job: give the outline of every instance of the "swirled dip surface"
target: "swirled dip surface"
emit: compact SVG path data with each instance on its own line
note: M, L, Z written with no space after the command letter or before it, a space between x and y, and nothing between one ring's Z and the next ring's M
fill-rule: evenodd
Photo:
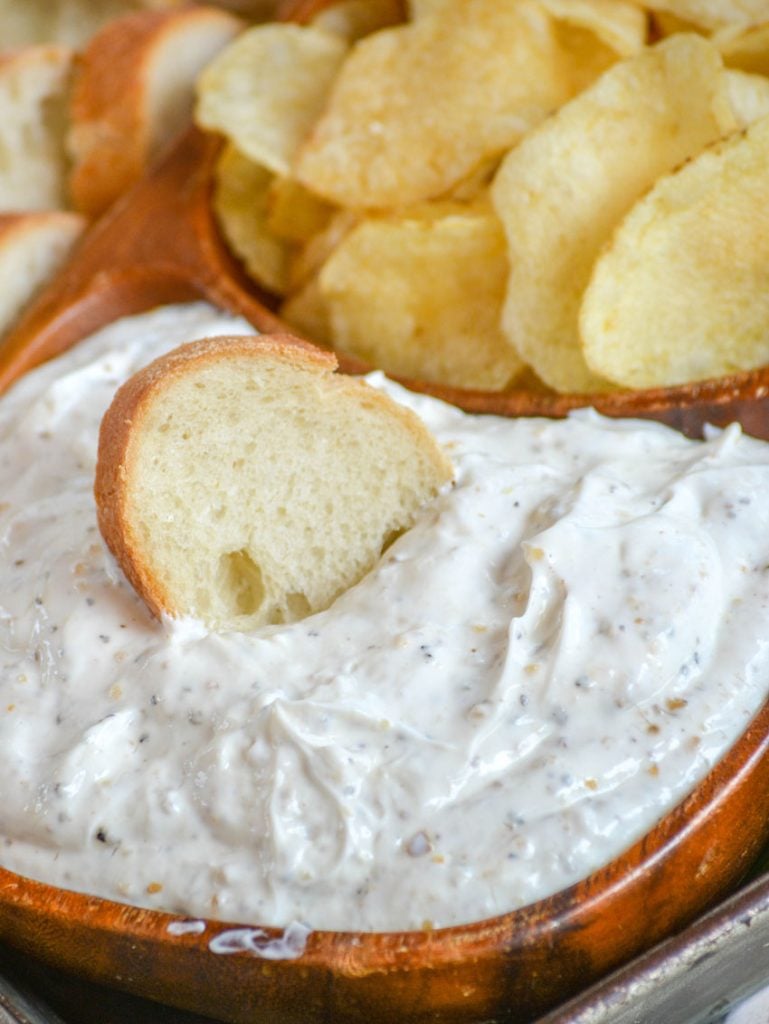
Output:
M453 458L458 478L364 580L321 615L253 635L207 635L197 624L155 622L121 577L97 534L92 489L98 423L119 381L161 351L193 337L248 328L201 305L168 309L117 324L22 381L0 404L0 859L7 868L62 886L193 915L280 925L298 918L317 928L387 929L456 923L503 912L566 886L619 853L687 792L741 732L769 690L769 448L733 429L696 444L657 424L607 421L588 411L561 422L475 418L377 381L421 414Z

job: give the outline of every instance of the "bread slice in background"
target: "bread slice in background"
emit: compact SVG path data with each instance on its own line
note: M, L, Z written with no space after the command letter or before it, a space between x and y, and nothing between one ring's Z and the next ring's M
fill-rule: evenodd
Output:
M87 224L84 217L75 213L62 211L41 211L35 212L0 214L0 337L12 324L35 293L61 266Z
M61 45L37 45L0 55L0 196L0 210L5 212L59 209L67 206L66 181L68 170L65 141L70 80L74 51Z
M0 0L0 49L5 50L47 42L54 42L77 48L81 46L107 21L124 13L131 4L128 0Z
M131 583L155 614L202 619L212 628L245 630L293 621L325 608L371 569L390 540L414 523L418 510L452 478L451 465L419 418L361 380L335 374L336 357L286 335L208 339L183 346L140 371L120 389L102 422L95 485L99 524L104 538Z
M188 0L0 0L0 52L45 42L54 42L81 49L97 31L110 21L132 11L143 9L166 10L183 7ZM275 0L221 0L216 5L235 11L254 19L266 19L274 16Z
M100 214L140 176L162 148L183 128L192 114L194 82L201 70L243 27L240 20L219 8L190 6L173 10L141 11L111 21L94 36L77 62L70 112L71 122L67 144L73 165L70 180L70 194L74 207L91 218Z

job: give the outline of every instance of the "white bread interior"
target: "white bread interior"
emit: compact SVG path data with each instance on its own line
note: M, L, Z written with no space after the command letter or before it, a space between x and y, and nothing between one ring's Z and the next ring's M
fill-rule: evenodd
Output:
M246 630L294 621L325 608L371 569L391 539L412 525L419 509L452 478L451 465L420 419L363 381L334 373L336 357L285 335L207 339L183 347L149 365L119 390L102 423L95 488L100 530L129 580L155 614L198 618L217 630Z
M65 148L66 117L73 53L69 48L58 45L37 45L0 55L0 168L0 211L26 211L64 208L67 204L66 185L68 166Z
M70 193L74 207L92 218L102 213L144 172L163 146L173 139L191 118L195 80L204 66L243 28L240 20L227 12L213 7L186 7L172 10L138 12L113 20L94 36L78 62L73 89L67 145L73 165L70 181Z
M55 272L62 264L85 227L86 220L76 213L61 211L42 211L0 215L0 337L9 328L35 293Z

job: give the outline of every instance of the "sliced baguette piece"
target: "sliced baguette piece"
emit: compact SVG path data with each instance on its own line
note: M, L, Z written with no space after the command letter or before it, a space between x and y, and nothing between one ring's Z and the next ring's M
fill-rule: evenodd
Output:
M419 508L452 479L451 465L419 418L362 380L335 374L336 357L287 335L206 339L183 346L139 371L118 392L102 422L95 485L99 525L105 541L135 589L157 616L194 617L219 630L244 630L294 621L324 609L371 569L390 540L413 524Z
M143 10L113 20L94 36L77 63L70 114L71 124L67 143L73 166L70 181L70 191L74 207L92 218L103 212L139 177L164 145L182 129L191 116L195 80L204 66L244 27L234 15L214 7L187 7L171 10Z
M36 212L0 214L0 337L10 326L35 293L54 273L62 264L84 229L87 221L79 214L62 211L41 211Z
M44 0L41 6L48 8L52 27L52 38L78 49L85 47L96 33L113 20L119 18L140 5L132 0Z
M89 39L107 22L137 8L146 7L161 8L177 7L186 0L89 0L0 0L0 50L6 51L15 48L43 43L58 43L78 49L86 45Z
M54 209L67 207L66 196L67 160L65 150L66 112L74 51L54 44L27 47L0 55L0 109L3 113L0 123L0 211L9 212Z

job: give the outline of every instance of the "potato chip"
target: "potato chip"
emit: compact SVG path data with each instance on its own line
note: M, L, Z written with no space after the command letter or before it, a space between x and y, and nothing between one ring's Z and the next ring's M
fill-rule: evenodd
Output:
M638 53L646 43L647 25L645 15L635 4L621 0L540 0L541 4L556 21L565 23L588 31L619 56L628 57Z
M317 276L306 283L299 291L292 295L284 302L279 311L281 318L305 339L322 346L331 347L332 334L327 305L321 293Z
M323 265L342 240L359 222L359 215L353 211L342 209L333 214L323 230L317 233L296 249L290 263L289 272L289 290L293 292L304 287L308 281L317 275Z
M572 94L576 95L587 88L610 67L618 61L618 54L599 40L593 32L566 22L556 22L556 32L569 72Z
M272 234L288 241L305 242L325 228L333 213L334 208L311 193L298 183L289 178L275 177L270 185L267 198L267 227Z
M570 67L571 91L573 95L586 89L620 57L628 57L639 51L646 44L647 28L646 13L629 0L539 0L554 20L556 35Z
M201 127L224 134L246 156L277 174L288 176L294 161L295 155L322 109L334 79L347 51L347 43L337 35L314 28L288 24L260 25L243 33L214 59L199 78L196 120Z
M577 318L582 294L589 280L594 261L616 224L656 179L736 127L719 54L711 43L696 35L677 35L608 70L596 83L532 132L505 158L492 188L493 201L506 230L511 269L502 322L510 343L548 385L562 391L589 391L606 385L586 366L579 343Z
M448 0L433 13L414 22L375 33L356 44L340 72L325 111L299 154L295 174L307 187L335 203L358 208L392 208L444 195L485 159L505 151L567 96L570 85L549 16L534 0Z
M216 217L223 234L235 254L242 260L247 271L262 286L278 294L284 294L288 286L291 247L283 240L275 236L267 227L268 199L273 179L272 173L241 154L232 145L228 145L219 160L216 171L213 204Z
M468 202L479 197L483 193L487 193L492 180L498 169L502 159L499 155L484 160L452 188L446 198L454 201Z
M656 40L683 32L695 32L705 35L709 35L707 30L666 11L658 10L650 12L651 30L650 35Z
M727 66L744 71L769 76L769 22L751 27L725 30L716 35L713 40L719 49Z
M725 72L730 100L739 128L743 128L769 114L769 79L763 76L730 69Z
M599 259L584 298L580 322L586 357L595 370L622 386L651 387L709 378L769 363L769 207L766 200L769 159L769 118L764 118L741 133L708 150L671 175L661 178L618 227L610 246Z
M569 66L572 83L572 93L576 95L590 85L620 57L628 57L638 52L646 44L647 28L647 16L629 0L539 0L554 20L557 37Z
M769 0L649 0L642 5L655 11L666 12L707 31L716 30L725 25L736 24L746 25L769 20Z
M496 390L506 387L523 369L522 363L500 333L499 317L507 273L504 234L488 204L467 206L443 203L436 210L424 206L401 216L365 218L340 244L323 267L318 281L329 311L334 347L397 375L458 386Z
M314 17L311 23L314 27L340 35L349 42L353 42L379 29L397 24L404 20L403 4L398 0L341 0Z

